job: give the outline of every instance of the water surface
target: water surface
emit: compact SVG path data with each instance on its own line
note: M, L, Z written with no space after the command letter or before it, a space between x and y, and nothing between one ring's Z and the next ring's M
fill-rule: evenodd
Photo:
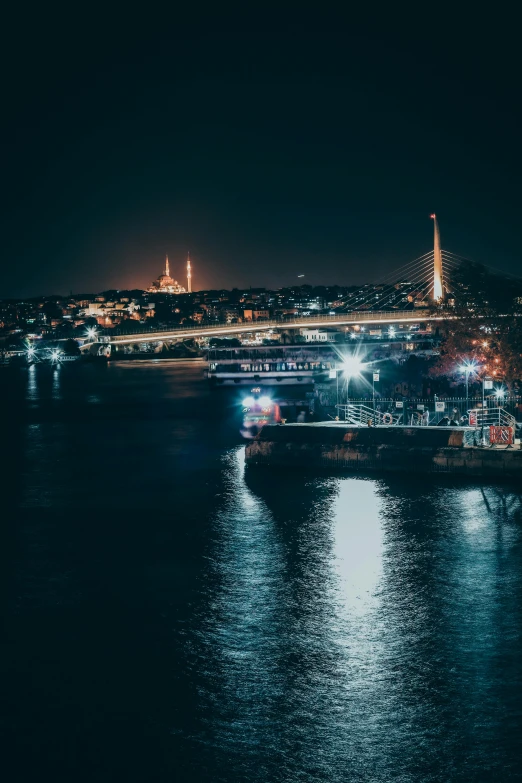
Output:
M340 781L472 781L519 780L522 757L522 592L521 503L517 488L414 477L334 477L246 470L239 432L239 391L209 392L199 366L150 363L0 369L0 392L3 416L2 573L2 729L7 741L3 764L15 780L92 781Z

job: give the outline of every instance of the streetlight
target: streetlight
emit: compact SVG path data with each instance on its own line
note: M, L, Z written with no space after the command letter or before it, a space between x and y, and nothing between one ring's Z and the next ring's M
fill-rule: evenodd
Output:
M494 392L497 403L500 409L502 401L503 401L506 395L506 391L505 387L501 386L495 389Z
M466 413L468 412L469 404L469 376L476 372L477 366L476 362L464 362L460 369L465 375L466 387Z
M485 389L492 390L493 388L493 380L489 379L483 378L482 385L482 417L481 436L482 446L486 445L484 429L485 407Z
M346 389L346 404L349 405L349 383L351 378L360 376L364 365L356 356L352 355L345 358L341 366L342 371L347 380Z
M97 332L95 327L88 327L87 330L86 335L88 339L94 340L97 336Z

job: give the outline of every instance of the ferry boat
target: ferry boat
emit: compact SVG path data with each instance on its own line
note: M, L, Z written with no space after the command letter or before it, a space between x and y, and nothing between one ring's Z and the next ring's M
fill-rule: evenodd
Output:
M293 345L256 346L210 349L208 353L208 365L207 376L212 385L225 385L236 384L273 386L277 384L295 384L312 385L316 382L322 382L328 379L330 371L334 369L338 360L334 349L327 345Z

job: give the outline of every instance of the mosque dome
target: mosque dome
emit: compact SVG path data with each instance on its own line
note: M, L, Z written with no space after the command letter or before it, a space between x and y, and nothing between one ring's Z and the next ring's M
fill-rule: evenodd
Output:
M165 271L154 281L149 289L149 292L160 292L172 294L178 294L185 293L186 289L170 276L168 256L167 255L165 262Z

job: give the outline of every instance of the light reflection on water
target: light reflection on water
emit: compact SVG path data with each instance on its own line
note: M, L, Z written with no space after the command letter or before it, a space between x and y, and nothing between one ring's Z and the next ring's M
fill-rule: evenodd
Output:
M38 374L37 369L35 364L31 364L28 368L27 373L26 398L27 400L34 401L38 399L39 395Z
M59 364L53 368L52 383L52 398L54 401L58 401L62 400L61 385L61 368Z
M382 479L279 477L269 473L244 475L242 448L225 455L226 502L215 518L215 538L209 546L211 590L199 630L205 673L201 707L207 742L237 764L234 775L250 780L487 780L487 770L502 769L505 779L516 779L514 720L520 695L520 664L516 663L517 697L509 697L501 662L506 638L519 645L520 617L516 602L520 597L520 501L506 489L488 491L503 511L495 513L479 488L459 486L442 489L432 484L419 487L400 480L395 486Z

